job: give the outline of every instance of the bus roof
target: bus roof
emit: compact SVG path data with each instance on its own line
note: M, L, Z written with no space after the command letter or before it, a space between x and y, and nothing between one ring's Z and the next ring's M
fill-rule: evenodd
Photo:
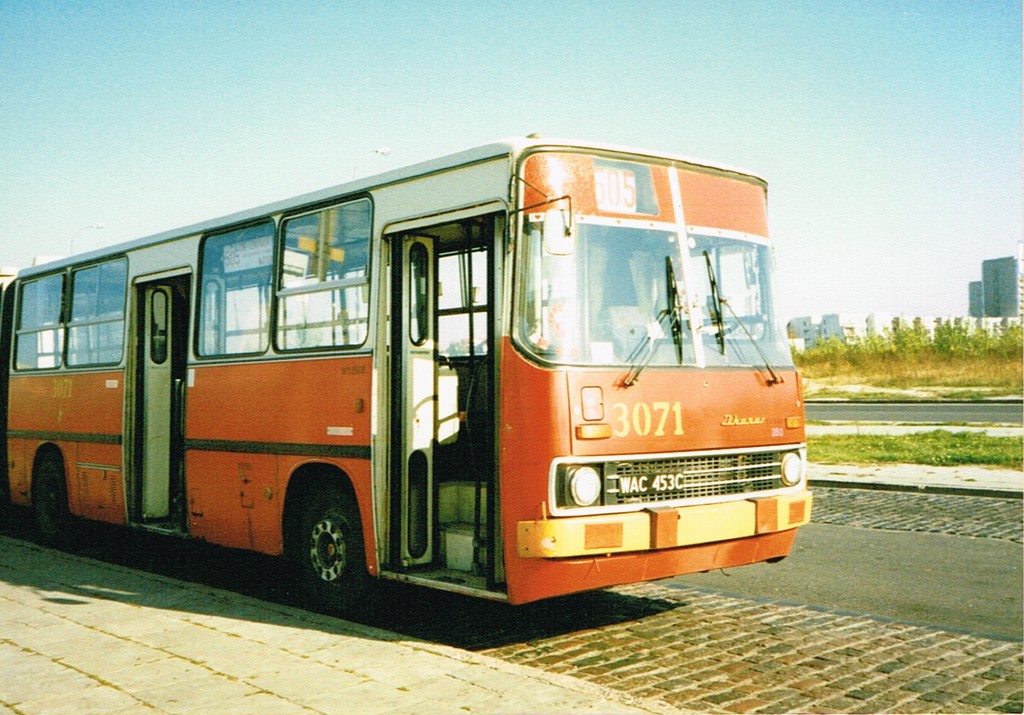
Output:
M51 272L60 268L90 261L140 248L247 222L295 208L323 203L337 197L356 194L378 187L399 183L430 174L506 156L514 158L529 150L542 148L571 150L575 149L605 151L652 159L679 162L702 168L743 176L764 183L757 175L742 169L674 154L612 144L553 138L531 135L526 137L511 137L399 168L233 213L86 252L57 259L18 270L18 278Z

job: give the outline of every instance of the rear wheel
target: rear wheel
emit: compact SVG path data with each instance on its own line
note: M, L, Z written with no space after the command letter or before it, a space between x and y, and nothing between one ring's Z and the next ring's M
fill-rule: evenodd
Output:
M67 486L63 465L59 459L53 457L43 458L34 478L32 491L34 520L37 533L46 543L56 544L68 538L74 525L68 506Z
M337 490L332 489L311 494L305 498L291 537L291 556L298 566L300 583L307 599L324 608L335 611L349 611L358 606L369 584L360 520L356 505Z

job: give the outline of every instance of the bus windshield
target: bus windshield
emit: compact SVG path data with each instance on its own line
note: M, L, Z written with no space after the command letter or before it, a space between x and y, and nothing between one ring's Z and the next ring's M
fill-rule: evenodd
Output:
M786 335L775 314L772 289L773 255L765 239L710 230L690 232L681 252L675 227L624 225L580 220L572 249L554 256L545 249L540 221L526 221L521 250L518 293L519 343L543 361L571 365L650 366L737 366L765 368L792 366Z

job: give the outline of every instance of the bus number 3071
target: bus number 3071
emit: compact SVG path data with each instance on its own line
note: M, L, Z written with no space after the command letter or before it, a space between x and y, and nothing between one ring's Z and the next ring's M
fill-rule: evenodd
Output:
M670 435L675 436L684 436L681 402L656 401L651 403L637 402L631 406L621 402L612 403L613 436L621 438L627 437L631 434L642 437L652 436L659 437Z

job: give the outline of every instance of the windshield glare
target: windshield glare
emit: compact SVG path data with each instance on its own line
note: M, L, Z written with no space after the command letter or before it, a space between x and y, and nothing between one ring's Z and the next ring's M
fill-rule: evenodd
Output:
M527 222L524 230L518 288L518 341L538 358L563 364L629 366L642 359L650 365L762 366L766 360L774 366L792 365L785 333L775 318L771 285L773 257L769 246L758 241L711 235L689 235L686 242L687 265L682 267L676 231L666 229L630 227L579 222L575 250L569 255L551 255L544 251L540 222ZM668 283L673 274L679 285L678 310L673 311ZM683 330L671 330L674 316ZM711 276L717 283L717 294L711 290ZM666 271L666 258L672 262L673 271Z

